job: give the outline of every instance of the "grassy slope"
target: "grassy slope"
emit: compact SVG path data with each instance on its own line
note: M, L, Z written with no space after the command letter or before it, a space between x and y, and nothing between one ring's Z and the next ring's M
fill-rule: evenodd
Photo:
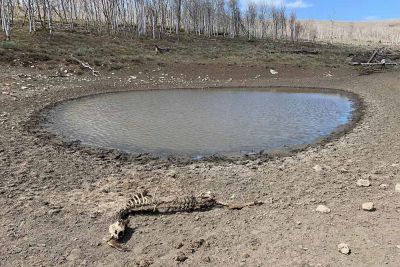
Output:
M323 44L278 42L270 40L248 42L244 40L234 40L220 37L211 39L195 36L183 36L179 42L173 37L167 37L162 40L156 40L137 38L129 36L101 36L83 33L61 32L56 32L50 40L46 32L39 32L29 36L25 29L14 31L13 40L8 42L0 41L0 64L34 66L45 69L52 69L68 65L77 65L69 59L71 54L89 63L98 69L112 71L122 69L152 68L157 65L166 65L180 63L218 64L283 65L294 65L305 68L314 68L320 66L338 67L344 64L348 55L363 49L347 46L338 46ZM281 52L295 49L306 49L311 51L316 50L320 51L318 55ZM171 52L157 56L154 51L154 44L164 47L172 48Z

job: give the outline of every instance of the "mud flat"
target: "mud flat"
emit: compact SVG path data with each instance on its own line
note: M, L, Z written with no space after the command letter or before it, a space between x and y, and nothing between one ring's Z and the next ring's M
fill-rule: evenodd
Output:
M332 76L325 76L326 69L311 72L293 68L282 69L278 77L269 75L263 67L228 66L225 73L217 72L221 65L169 67L162 71L179 79L172 78L157 82L161 71L138 74L124 73L97 78L85 77L50 78L33 70L10 68L0 74L0 114L0 199L3 211L0 221L0 266L32 265L147 266L319 266L397 266L400 261L400 229L398 225L400 206L400 194L395 192L395 185L400 182L400 109L400 79L397 73L384 73L360 77L350 71L332 70ZM239 161L222 160L176 163L172 160L160 160L144 155L131 160L117 151L95 151L48 136L41 135L32 120L37 112L57 102L92 94L127 89L228 86L297 86L341 89L359 96L363 101L362 120L325 141L279 157L259 158L243 158ZM123 206L129 195L141 189L157 190L163 196L212 191L222 200L237 202L255 199L265 201L264 205L239 211L215 210L207 212L165 216L132 218L131 222L134 232L126 244L132 251L124 254L109 248L102 241L117 210ZM351 251L348 256L338 251L338 244L347 244ZM375 210L371 212L363 211L362 203L374 203ZM331 212L323 213L315 211L319 205L327 206ZM359 179L369 180L371 186L357 186ZM199 73L208 79L198 80ZM131 75L137 76L137 82L132 80Z

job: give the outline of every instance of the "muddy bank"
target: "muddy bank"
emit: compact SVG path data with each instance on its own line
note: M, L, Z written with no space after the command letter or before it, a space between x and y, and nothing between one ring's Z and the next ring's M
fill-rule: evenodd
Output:
M399 261L400 230L397 226L400 209L400 196L395 191L395 185L400 182L399 137L400 125L400 79L396 72L360 77L348 70L330 69L331 76L324 75L328 70L308 71L282 67L278 77L272 76L262 67L226 67L224 73L219 72L220 66L209 65L173 68L142 74L124 73L96 78L88 77L50 78L33 70L21 69L5 69L0 75L1 90L0 101L0 197L3 212L0 221L0 266L41 266L67 265L110 266L319 266L397 266ZM242 159L240 163L220 160L176 164L172 161L145 159L142 164L129 160L118 160L119 152L108 152L103 155L61 142L55 145L53 137L46 141L34 131L26 132L35 113L49 105L66 99L127 88L194 87L227 86L303 86L321 88L339 88L359 95L363 100L363 118L346 133L324 142L324 146L314 146L272 160ZM169 216L133 217L130 225L134 230L126 244L133 251L126 253L111 250L102 240L117 211L124 205L129 195L141 189L156 190L160 196L172 196L209 191L214 192L218 199L233 203L255 200L265 201L265 205L236 211L218 210L196 213L183 213ZM352 253L346 256L338 252L339 243L347 243ZM365 202L373 202L376 209L373 213L362 210L361 205ZM182 78L158 82L161 72ZM315 212L318 205L326 205L331 213ZM369 180L370 186L361 187L356 184L359 179ZM138 75L137 82L128 81L131 75ZM202 81L198 79L199 74L210 79Z

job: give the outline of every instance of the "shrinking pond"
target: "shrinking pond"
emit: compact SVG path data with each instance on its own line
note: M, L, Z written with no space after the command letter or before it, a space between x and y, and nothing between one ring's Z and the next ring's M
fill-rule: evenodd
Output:
M230 89L184 89L137 91L103 94L62 102L45 114L47 121L44 128L48 131L60 135L71 141L78 140L83 144L135 153L149 153L160 156L172 155L189 156L194 158L216 154L223 155L240 155L263 150L268 151L311 143L331 133L349 121L352 115L353 105L351 100L339 94L317 93L298 90L247 89L234 88Z

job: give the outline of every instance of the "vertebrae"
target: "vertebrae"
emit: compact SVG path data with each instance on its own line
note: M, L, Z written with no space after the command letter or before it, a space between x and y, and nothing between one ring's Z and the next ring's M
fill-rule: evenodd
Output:
M252 206L264 204L262 202L256 201L248 203L235 205L229 204L216 200L214 196L209 192L203 193L197 196L187 196L171 198L156 198L154 193L153 197L146 191L133 195L128 201L125 208L122 209L118 214L117 222L111 225L109 229L110 237L106 240L109 245L120 250L127 250L121 246L118 241L124 236L127 226L129 223L129 216L140 215L170 214L182 212L189 212L210 210L214 208L227 208L232 210Z

